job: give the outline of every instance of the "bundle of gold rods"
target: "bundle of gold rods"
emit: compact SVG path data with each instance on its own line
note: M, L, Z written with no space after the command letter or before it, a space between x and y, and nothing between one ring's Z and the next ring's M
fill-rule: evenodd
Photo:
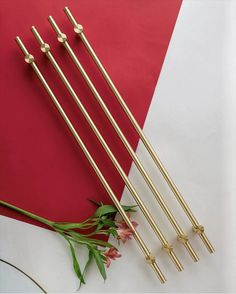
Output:
M88 86L110 122L129 153L135 164L138 170L143 177L148 186L153 194L156 198L162 210L163 210L172 226L175 230L177 234L178 239L185 247L194 261L198 261L199 258L193 248L189 241L186 232L185 234L165 202L162 196L153 183L151 179L134 151L129 143L118 125L110 112L103 101L102 97L100 95L84 69L72 49L67 40L67 36L63 33L61 31L52 16L49 16L48 19L53 28L56 32L58 37L58 42L62 43L69 55L72 59ZM144 204L140 202L140 208L146 215L148 212Z
M165 283L166 279L156 262L154 257L151 254L149 250L137 231L132 224L129 218L125 212L116 196L103 175L90 153L78 134L70 120L64 111L50 87L46 81L44 77L35 63L33 55L30 54L19 37L16 37L16 41L25 56L25 61L30 64L43 86L50 97L61 116L78 144L94 170L108 194L111 198L114 204L125 222L129 228L133 231L135 239L144 255L146 260L150 265L154 271L157 275L161 283Z
M48 20L56 33L58 41L64 46L70 57L90 89L118 136L122 142L140 174L145 181L177 235L177 240L181 242L187 250L191 257L196 262L199 258L189 241L188 236L181 227L147 172L114 118L104 102L103 99L90 79L68 42L67 37L59 28L52 16L48 16ZM175 253L172 246L167 240L143 201L114 155L92 119L76 93L51 52L50 45L44 42L44 41L34 25L31 30L33 34L40 46L41 50L49 60L76 104L107 154L142 213L148 222L161 243L163 249L168 255L176 267L178 271L182 271L183 267ZM156 165L192 224L193 231L198 234L210 253L214 253L214 248L205 234L204 227L198 222L181 194L166 170L135 118L117 89L91 46L84 33L82 25L78 24L67 6L64 10L74 28L74 30L82 41L90 55L106 81L140 138L147 151ZM60 114L97 175L108 194L124 220L134 233L134 237L144 255L146 260L151 266L157 275L160 281L164 283L166 279L149 250L137 231L132 224L107 181L85 145L48 84L36 64L32 55L28 52L20 38L16 36L16 41L25 56L25 61L30 64Z
M206 235L204 230L204 226L200 225L200 224L192 212L190 208L184 199L179 190L171 178L166 169L162 163L154 149L147 138L130 110L119 92L99 59L89 42L84 33L83 26L80 24L78 24L68 7L64 7L64 11L74 28L75 33L77 34L85 46L104 78L119 103L133 126L147 151L160 171L162 175L172 191L174 195L179 203L192 224L192 228L195 233L199 235L204 244L210 253L214 253L214 248L209 240Z

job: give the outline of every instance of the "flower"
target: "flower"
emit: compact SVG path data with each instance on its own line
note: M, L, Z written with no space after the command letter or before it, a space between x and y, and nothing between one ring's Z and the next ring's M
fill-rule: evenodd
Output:
M93 236L100 235L113 236L124 243L129 239L131 239L133 232L123 221L114 221L115 214L118 212L117 208L113 205L94 202L98 207L93 215L87 219L81 222L56 222L49 220L6 202L0 200L0 207L3 206L18 212L47 226L62 236L67 241L72 255L73 267L76 275L80 281L80 285L85 283L85 278L84 274L92 258L96 259L96 263L101 274L104 280L106 280L106 273L105 266L109 267L111 263L111 260L115 260L121 256L117 249L109 242L104 241ZM85 246L88 250L88 259L82 272L81 273L76 251L76 243ZM129 218L130 218L129 212L134 212L136 206L130 206L124 205L123 208ZM134 220L132 222L134 228L138 225ZM89 228L89 233L86 232Z
M112 247L110 248L102 254L104 254L106 258L106 264L107 268L110 266L111 262L111 260L116 260L116 258L118 258L122 256L122 255L118 253L118 250L114 247Z
M117 231L118 235L118 239L122 241L122 243L124 243L128 240L130 240L133 235L133 230L127 226L127 224L122 220L116 222L116 226L118 227ZM135 229L138 225L139 224L135 221L131 221L132 224ZM130 219L129 213L128 216Z

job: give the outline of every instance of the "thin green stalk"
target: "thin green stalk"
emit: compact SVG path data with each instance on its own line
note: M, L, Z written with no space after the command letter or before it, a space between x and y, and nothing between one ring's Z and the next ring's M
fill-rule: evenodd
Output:
M90 233L86 234L83 234L83 236L90 237L90 236L99 235L107 235L108 234L107 230L97 230L99 231L94 231Z
M0 201L0 205L1 205L8 208L16 211L33 219L38 221L51 227L53 226L54 222L51 221L41 217L37 215L22 209L15 206L6 202L2 201Z

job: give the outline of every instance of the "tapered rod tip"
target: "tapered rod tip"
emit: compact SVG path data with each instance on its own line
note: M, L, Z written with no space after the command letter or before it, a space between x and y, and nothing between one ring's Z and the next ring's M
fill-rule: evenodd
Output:
M201 239L205 245L209 252L210 253L214 253L215 251L214 247L213 246L210 242L205 233L204 232L199 235Z
M51 25L55 31L58 35L62 34L62 33L57 24L51 15L47 17L49 18L48 19Z
M15 40L17 44L20 48L24 55L30 54L29 53L23 43L19 36L16 36Z
M184 270L184 268L182 264L181 263L173 250L172 249L169 253L169 255L172 261L175 265L177 270L180 272Z
M35 35L37 32L36 28L34 27L36 26L32 26L31 28L31 32Z
M199 257L195 251L192 246L189 242L188 240L185 244L184 244L187 250L192 258L194 262L198 262L199 261Z
M35 30L35 26L31 26L31 30Z
M64 11L71 23L74 27L75 32L78 33L82 33L83 31L83 27L77 23L77 22L71 12L67 6L66 8L65 6Z
M163 284L168 280L166 278L160 269L156 262L155 262L152 264L151 265L154 271L158 277L162 285Z

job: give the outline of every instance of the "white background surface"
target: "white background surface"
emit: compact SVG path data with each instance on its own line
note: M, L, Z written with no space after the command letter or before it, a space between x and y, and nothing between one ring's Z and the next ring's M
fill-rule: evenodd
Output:
M209 254L199 239L191 233L191 225L151 161L141 144L139 144L137 153L161 191L184 229L190 236L192 244L198 253L201 260L195 265L182 246L176 243L175 233L164 217L160 209L133 166L132 166L129 176L171 242L175 245L176 251L185 268L184 272L178 273L167 257L161 251L159 242L139 212L135 216L139 223L139 230L151 249L168 280L165 285L160 285L150 268L144 263L142 254L134 241L120 248L123 257L112 264L108 272L108 278L105 285L94 266L88 271L87 284L79 292L231 292L235 292L235 250L236 246L235 207L235 158L234 154L235 144L235 44L235 1L187 0L183 2L145 125L144 129L163 162L172 176L199 220L206 227L206 232L216 249L214 255ZM32 276L49 292L76 292L78 283L72 269L70 255L64 242L52 232L4 217L0 217L0 257L14 263ZM9 268L0 263L0 292L14 291L35 292L34 288L30 289L24 279L11 274ZM124 203L133 202L125 189L122 199Z

